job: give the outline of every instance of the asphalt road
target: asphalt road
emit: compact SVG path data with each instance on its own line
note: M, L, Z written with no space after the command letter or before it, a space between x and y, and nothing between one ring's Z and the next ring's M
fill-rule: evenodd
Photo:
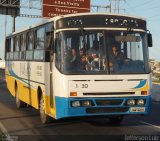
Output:
M146 116L139 116L135 115L131 116L126 116L123 121L121 125L110 125L108 119L102 118L94 118L86 119L82 118L66 119L55 121L53 123L42 125L39 116L39 112L34 109L30 107L19 109L16 108L15 100L9 93L6 86L4 79L5 78L1 76L2 72L0 69L0 128L4 141L6 138L17 140L31 140L29 141L35 140L40 141L47 140L63 141L67 140L68 141L76 140L86 141L93 140L99 141L103 140L107 141L114 140L139 140L143 139L154 140L160 140L160 125L160 103L152 102L152 109L150 115Z

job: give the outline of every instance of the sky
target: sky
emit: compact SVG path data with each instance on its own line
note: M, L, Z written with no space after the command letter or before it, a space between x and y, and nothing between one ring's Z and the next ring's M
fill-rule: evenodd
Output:
M152 33L153 39L153 47L151 48L149 48L149 53L150 59L155 59L160 61L160 0L121 0L120 7L126 10L121 10L120 13L128 15L141 17L146 19L147 21L147 26L148 30ZM35 19L31 18L17 17L16 20L16 30L19 30L36 23L40 22L43 19ZM0 15L0 58L4 59L4 37L5 33L4 24L4 20L5 16L4 15ZM99 5L106 6L110 4L109 1L110 0L91 0L91 5ZM38 10L33 10L25 9L21 9L21 14L27 14L40 15L42 11ZM12 20L11 16L7 16L7 28L6 33L9 34L12 32ZM94 8L93 7L92 12L96 12L96 9ZM115 4L113 3L112 3L113 5Z

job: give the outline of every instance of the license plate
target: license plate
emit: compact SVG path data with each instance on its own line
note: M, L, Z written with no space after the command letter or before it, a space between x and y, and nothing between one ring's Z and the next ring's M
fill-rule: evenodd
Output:
M130 107L130 112L145 112L145 107L132 107L131 109Z

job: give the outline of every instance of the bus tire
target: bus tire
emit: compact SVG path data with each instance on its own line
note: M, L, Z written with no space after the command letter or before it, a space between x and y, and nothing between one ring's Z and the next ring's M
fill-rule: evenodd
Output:
M49 116L47 114L46 116L45 109L44 99L42 95L41 94L40 105L40 118L42 123L44 124L51 123L53 119Z
M121 124L121 123L123 120L124 116L121 115L119 116L110 117L109 120L110 124L117 125Z
M19 99L18 88L16 85L15 95L16 101L16 107L19 109L23 107L25 107L26 103L25 103Z

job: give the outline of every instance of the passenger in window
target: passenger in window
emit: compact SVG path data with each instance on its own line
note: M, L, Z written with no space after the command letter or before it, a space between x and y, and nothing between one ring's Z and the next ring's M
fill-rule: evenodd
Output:
M120 69L124 62L124 54L118 50L117 46L115 44L114 46L113 44L111 53L110 57L110 61L109 66L110 64L110 70L113 71L118 71L116 70Z
M72 56L71 49L68 47L67 47L64 53L65 62L65 66L66 70L70 70L71 69L71 65L70 60L71 62Z
M99 41L98 40L94 40L93 43L93 47L88 50L88 52L97 52L95 53L99 55Z
M87 55L88 60L88 64L92 62L94 60L93 55L93 54L97 54L98 58L100 53L99 50L99 41L98 40L94 40L93 43L93 47L88 50Z
M87 53L86 58L87 56L87 62L90 63L93 61L93 56L92 55L93 51L89 50Z
M82 47L79 51L79 57L82 58L85 54L85 49L83 48Z
M73 70L77 69L78 65L79 60L78 62L78 56L76 51L75 48L72 48L71 51L71 55L70 66L72 67L69 67Z
M86 66L87 68L87 65L88 61L87 63L87 58L84 54L81 58L80 62L79 63L79 69L82 70L87 70Z
M85 56L85 51L82 47L79 51L78 57L78 61L81 62L83 56Z
M93 61L91 63L91 70L95 71L99 71L100 65L100 60L96 51L92 53Z
M85 70L86 69L87 59L86 55L85 54L85 49L83 48L82 47L79 51L78 60L78 68L81 70Z

